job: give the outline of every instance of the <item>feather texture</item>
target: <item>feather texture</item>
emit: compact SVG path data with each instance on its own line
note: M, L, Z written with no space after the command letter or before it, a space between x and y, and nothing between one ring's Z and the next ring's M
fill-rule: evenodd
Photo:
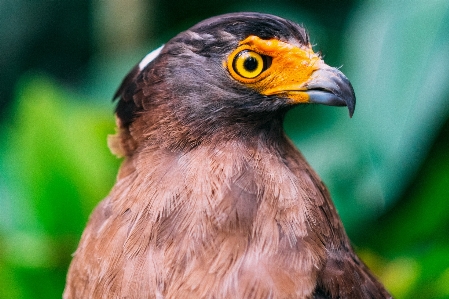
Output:
M69 270L64 298L165 298L252 298L391 298L387 292L354 253L326 188L299 152L283 133L282 120L289 107L285 99L262 96L233 82L222 67L223 58L249 33L305 44L309 40L303 28L288 21L272 16L244 13L227 15L205 21L176 37L166 44L159 55L142 70L136 67L125 79L117 94L120 98L117 108L118 134L110 139L110 146L115 153L125 157L115 185L107 198L100 203L91 216ZM239 24L230 30L224 24Z

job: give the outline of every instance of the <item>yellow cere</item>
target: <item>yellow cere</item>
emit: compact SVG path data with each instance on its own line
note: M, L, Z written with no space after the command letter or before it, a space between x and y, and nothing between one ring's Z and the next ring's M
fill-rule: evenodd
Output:
M253 88L263 95L276 95L288 97L295 103L307 103L309 100L308 94L304 92L306 89L305 85L310 79L312 73L321 67L324 63L316 53L314 53L310 45L301 47L274 39L265 40L255 36L250 36L240 42L238 47L229 55L227 60L224 64L233 78ZM245 59L240 57L242 52L258 54L261 62L263 62L262 55L271 57L271 65L264 70L263 63L259 63L257 70L247 73L243 66Z

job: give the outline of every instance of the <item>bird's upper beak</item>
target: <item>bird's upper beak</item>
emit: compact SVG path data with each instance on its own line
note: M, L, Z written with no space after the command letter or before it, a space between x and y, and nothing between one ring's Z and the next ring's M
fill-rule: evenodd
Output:
M350 82L344 74L337 69L324 64L319 69L313 72L309 81L308 80L304 86L306 88L305 92L308 96L309 102L333 106L347 106L351 118L355 108L356 100L353 88Z
M318 54L314 53L310 45L304 46L299 46L273 39L269 40L263 40L255 36L251 36L241 42L241 47L252 49L262 54L272 57L272 62L270 67L257 78L249 80L241 81L252 86L262 94L269 96L276 96L288 98L293 104L308 103L316 103L334 106L348 106L350 116L352 116L355 108L356 99L352 85L344 74L338 69L328 66L321 58Z

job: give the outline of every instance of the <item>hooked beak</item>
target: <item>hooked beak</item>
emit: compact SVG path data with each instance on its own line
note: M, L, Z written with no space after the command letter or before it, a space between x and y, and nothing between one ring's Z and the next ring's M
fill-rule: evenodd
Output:
M311 76L304 86L307 90L303 91L308 95L308 101L311 103L315 103L333 106L347 106L351 118L355 109L356 100L353 88L350 82L344 74L337 69L324 64L320 68L314 71Z

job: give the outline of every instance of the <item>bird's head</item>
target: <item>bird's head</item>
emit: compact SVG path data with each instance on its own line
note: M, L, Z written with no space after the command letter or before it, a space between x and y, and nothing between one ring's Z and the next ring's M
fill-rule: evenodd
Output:
M338 106L347 106L351 117L355 106L355 94L349 81L338 69L327 66L319 55L313 52L308 36L304 28L290 21L271 15L256 13L232 13L208 19L181 33L143 59L127 76L115 96L120 98L116 111L122 138L132 138L131 147L119 150L126 155L140 145L140 139L171 147L193 147L216 136L232 138L250 134L282 122L283 117L288 109L298 104L315 103Z

